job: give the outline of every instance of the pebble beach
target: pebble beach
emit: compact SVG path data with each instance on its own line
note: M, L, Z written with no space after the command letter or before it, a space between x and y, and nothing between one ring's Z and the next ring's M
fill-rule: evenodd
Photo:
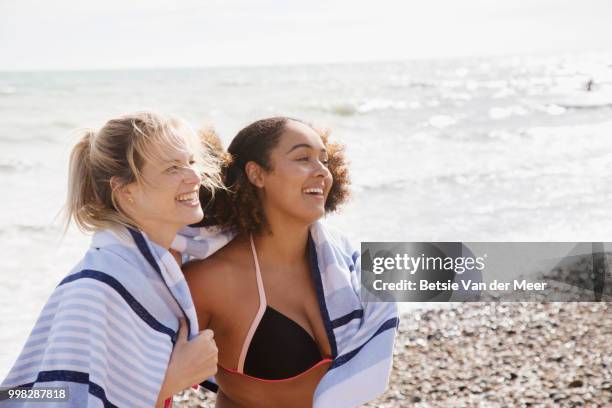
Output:
M395 344L393 368L389 387L386 393L364 407L606 407L612 406L612 309L608 303L464 303L449 308L419 309L403 314ZM189 390L175 396L175 407L214 407L214 395L210 392Z

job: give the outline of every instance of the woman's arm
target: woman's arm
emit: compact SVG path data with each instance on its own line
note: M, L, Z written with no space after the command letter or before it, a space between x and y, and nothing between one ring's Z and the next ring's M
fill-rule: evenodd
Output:
M51 381L67 390L69 398L62 406L78 408L104 405L125 406L153 406L158 402L160 389L164 384L169 393L184 386L172 372L184 372L186 387L197 382L189 368L185 370L180 369L196 356L208 364L200 363L201 378L205 378L216 369L216 346L211 333L203 335L191 342L187 342L183 335L175 356L170 353L170 334L135 296L136 288L130 293L127 286L111 275L100 271L85 269L66 277L56 288L42 311L31 337L26 343L20 356L2 384L3 387L41 387ZM171 361L170 366L180 368L168 371L168 367L158 361L163 354ZM139 341L147 337L147 342Z
M180 391L189 387L193 384L197 384L216 373L217 369L217 359L218 351L213 337L214 337L212 330L204 330L194 339L190 341L187 338L187 326L185 320L181 319L177 340L170 359L156 405L156 407L163 408L165 400Z
M217 370L217 358L218 352L214 338L214 332L208 328L216 307L219 303L218 295L225 293L224 287L218 285L224 285L224 279L218 280L219 272L215 261L206 260L187 263L183 267L184 275L190 291L198 319L198 327L203 330L196 339L188 341L186 336L187 330L186 323L182 320L179 332L179 337L174 348L164 381L162 385L156 407L164 407L164 401L176 393L193 385L198 384L215 374ZM181 255L177 252L171 251L175 259Z

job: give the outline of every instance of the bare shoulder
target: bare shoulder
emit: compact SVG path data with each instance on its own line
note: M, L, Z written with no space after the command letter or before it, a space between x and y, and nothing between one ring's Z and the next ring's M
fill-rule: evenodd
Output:
M237 238L206 259L189 262L183 266L184 275L192 295L196 309L214 312L215 307L223 304L224 300L234 297L239 286L240 276L239 272L243 265L241 264L244 260L244 244L240 238Z

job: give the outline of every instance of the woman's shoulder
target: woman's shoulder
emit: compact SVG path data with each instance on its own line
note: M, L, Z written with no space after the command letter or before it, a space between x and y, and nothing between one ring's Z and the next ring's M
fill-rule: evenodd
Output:
M186 263L183 267L185 278L195 300L202 299L210 299L212 302L214 298L222 297L227 298L236 288L240 281L241 272L245 264L245 246L242 238L238 237L207 258L202 260L196 260Z
M241 237L238 237L208 257L204 259L193 260L183 265L183 270L187 279L202 279L213 280L219 278L219 275L225 276L235 270L239 265L244 247Z

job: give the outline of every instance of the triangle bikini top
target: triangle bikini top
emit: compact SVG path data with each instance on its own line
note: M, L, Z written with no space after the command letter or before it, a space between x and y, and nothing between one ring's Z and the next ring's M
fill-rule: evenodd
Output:
M251 236L250 241L255 268L259 298L259 308L251 324L241 350L237 370L224 369L231 372L241 374L261 380L276 381L288 380L301 375L322 364L332 361L321 357L317 344L310 334L300 325L285 315L270 306L268 307L253 237Z

